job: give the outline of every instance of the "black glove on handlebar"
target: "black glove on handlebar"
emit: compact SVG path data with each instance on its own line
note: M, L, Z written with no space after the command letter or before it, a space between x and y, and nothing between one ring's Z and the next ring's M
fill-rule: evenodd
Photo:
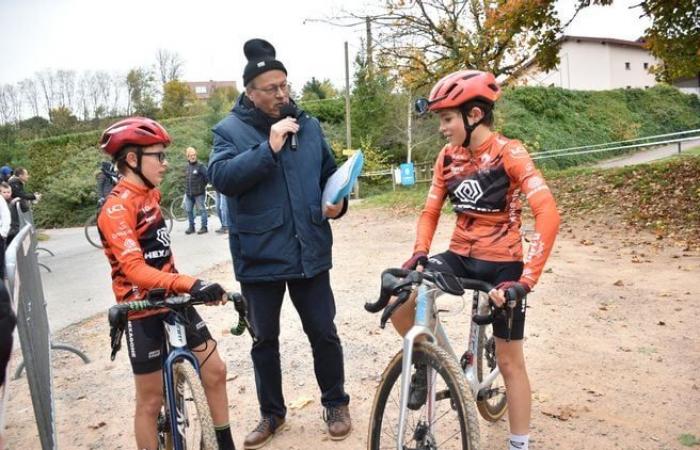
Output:
M192 299L206 303L219 303L227 292L217 283L208 284L204 281L198 279L190 290L190 294Z
M402 269L411 270L415 270L419 266L425 267L428 261L427 253L423 252L417 252L412 255L413 256L402 264Z
M498 284L495 289L506 291L512 300L514 300L517 302L521 301L530 291L530 287L526 284L514 281L506 281Z

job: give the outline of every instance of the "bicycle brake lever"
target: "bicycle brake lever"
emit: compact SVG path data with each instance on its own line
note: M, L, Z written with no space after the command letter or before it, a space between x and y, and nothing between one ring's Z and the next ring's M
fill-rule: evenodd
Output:
M396 301L385 308L381 318L380 324L380 328L384 330L386 323L396 309L407 301L410 296L411 291L403 291L399 293Z

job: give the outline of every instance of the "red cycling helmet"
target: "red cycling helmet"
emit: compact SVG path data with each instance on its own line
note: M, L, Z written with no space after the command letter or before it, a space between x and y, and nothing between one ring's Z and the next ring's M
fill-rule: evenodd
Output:
M100 148L112 157L116 156L121 149L127 145L133 145L141 147L145 147L156 144L162 144L167 147L171 141L170 137L166 130L157 122L151 119L140 117L131 117L113 124L104 131L100 139Z
M444 109L457 108L470 100L481 100L493 105L500 98L501 90L492 73L474 70L462 70L450 74L439 80L431 91L428 99L421 99L416 104L416 108L419 113Z

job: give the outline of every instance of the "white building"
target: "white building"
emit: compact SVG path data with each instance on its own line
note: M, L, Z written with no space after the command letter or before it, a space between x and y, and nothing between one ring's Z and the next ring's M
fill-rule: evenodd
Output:
M552 86L575 90L604 90L620 88L649 88L657 83L653 75L649 73L649 68L658 62L643 45L643 42L604 38L572 36L562 36L559 54L560 62L557 68L547 72L541 71L533 61L515 75L511 83L517 85Z

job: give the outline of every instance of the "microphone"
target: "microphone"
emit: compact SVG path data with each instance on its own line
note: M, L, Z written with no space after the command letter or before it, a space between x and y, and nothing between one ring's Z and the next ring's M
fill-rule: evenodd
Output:
M295 106L289 103L283 105L280 109L280 115L283 117L289 117L296 118L297 110ZM295 133L288 133L290 136L290 146L291 150L296 151L297 147L297 137Z

